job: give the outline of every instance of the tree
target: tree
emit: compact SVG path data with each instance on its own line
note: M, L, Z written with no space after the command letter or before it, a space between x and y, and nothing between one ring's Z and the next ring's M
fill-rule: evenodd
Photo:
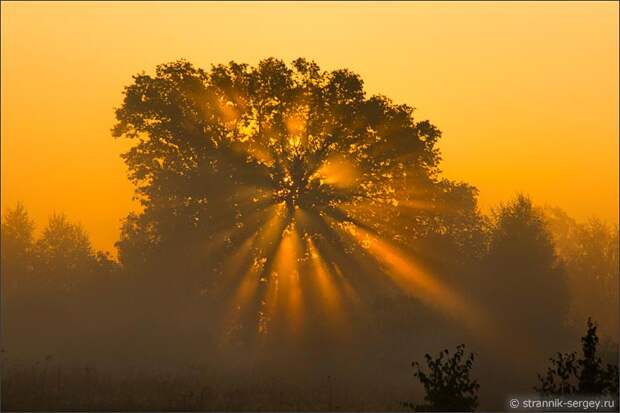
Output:
M474 359L474 354L465 355L465 346L462 344L457 347L455 354L451 356L447 349L440 352L437 358L433 359L429 353L425 355L428 372L424 372L418 362L411 363L415 370L414 375L419 379L425 390L425 398L426 404L416 406L412 403L405 403L405 406L420 411L474 411L478 404L478 391L480 386L476 380L470 377Z
M606 395L614 395L618 398L618 365L607 364L604 368L601 358L597 354L597 347L599 340L597 333L597 325L589 318L587 322L587 332L581 339L582 347L582 358L577 358L577 352L567 353L557 353L557 358L549 358L552 364L544 376L538 375L539 385L534 388L543 396L573 395L578 394L591 396Z
M570 317L573 324L578 326L585 319L590 316L597 320L602 329L611 337L618 337L618 300L619 254L620 244L618 240L618 226L612 227L597 219L590 219L583 223L577 222L569 217L565 212L558 209L546 209L546 216L559 256L565 264L570 290Z
M18 203L14 209L9 209L3 218L2 223L2 260L4 263L7 257L11 257L17 261L24 261L28 255L32 252L34 225L22 203Z
M415 121L413 107L395 104L385 96L367 96L361 78L348 70L323 71L313 62L298 58L290 65L270 57L253 66L233 62L204 71L183 60L157 66L154 75L139 74L125 90L123 103L117 110L113 136L131 139L137 143L123 156L143 210L126 218L118 245L120 261L137 273L148 274L154 284L157 275L165 280L167 294L182 284L190 293L215 290L218 280L237 279L254 267L260 267L255 277L261 281L255 302L260 302L276 272L276 256L288 234L300 240L299 256L311 256L310 240L332 274L343 269L351 273L353 282L365 282L381 272L379 265L352 263L353 251L363 256L367 252L346 233L347 224L398 243L405 248L416 245L413 241L437 237L462 248L475 237L478 218L475 189L467 184L450 182L439 177L439 153L436 144L442 133L427 120ZM223 264L240 250L247 251L238 261L241 269L231 274ZM369 283L388 284L389 277L375 277ZM183 277L172 280L171 274Z
M338 217L354 218L353 210L342 211L338 207L345 203L359 204L368 200L374 208L363 212L384 217L386 211L413 196L407 188L418 183L418 191L431 191L435 182L439 157L435 144L441 133L427 121L414 122L412 107L396 105L383 96L365 97L362 79L347 70L322 72L315 63L298 58L291 67L276 59L265 59L256 67L234 63L216 66L208 73L183 61L158 66L155 77L140 74L126 90L123 105L116 112L118 122L113 130L114 135L137 139L139 143L123 156L145 211L142 216L148 218L141 226L156 225L155 233L149 238L152 243L160 243L173 234L198 228L212 232L231 221L246 220L254 212L274 203L284 203L289 210L300 207ZM323 176L329 168L348 169L340 175ZM451 187L446 183L434 196L451 192ZM242 190L252 190L249 199ZM473 194L463 187L465 197Z
M79 224L71 223L64 214L53 214L49 219L41 237L34 245L34 252L36 259L36 268L42 283L46 282L64 290L72 289L76 284L81 282L91 275L96 266L97 260L92 248L87 234Z
M565 326L568 312L568 290L565 270L555 251L555 247L542 213L533 206L531 200L525 196L519 195L512 201L495 212L494 222L490 235L489 249L485 261L486 278L480 287L486 291L482 297L503 325L511 326L512 331L518 330L521 337L538 345L549 345L550 337L562 337L566 332Z
M6 213L2 220L1 231L1 263L2 279L6 282L5 287L14 288L20 281L24 281L24 277L28 274L32 272L32 261L34 224L23 205L19 202L14 209L9 209Z

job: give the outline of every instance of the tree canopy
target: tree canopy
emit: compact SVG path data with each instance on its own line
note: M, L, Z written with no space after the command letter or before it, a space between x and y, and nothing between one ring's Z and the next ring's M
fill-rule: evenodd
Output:
M161 241L166 237L165 218L174 219L175 230L201 227L209 231L234 222L248 222L252 214L274 204L285 204L289 211L299 208L316 215L367 222L375 225L415 204L431 206L434 198L457 189L444 182L442 187L437 176L439 155L436 144L441 132L428 121L414 121L412 106L395 104L384 96L366 96L361 77L347 70L323 71L313 62L297 58L290 67L278 59L262 60L256 67L234 63L215 66L208 72L182 61L157 66L155 77L144 74L135 76L133 84L126 88L123 104L116 112L118 121L113 130L114 135L135 139L138 143L123 156L128 166L140 200L145 209L142 218L158 228L151 241Z

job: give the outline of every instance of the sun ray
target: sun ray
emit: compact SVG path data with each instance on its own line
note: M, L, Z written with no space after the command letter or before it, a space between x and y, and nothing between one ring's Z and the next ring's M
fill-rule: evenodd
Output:
M340 298L343 300L343 305L347 304L359 307L361 303L359 295L354 287L351 283L352 279L351 274L355 272L358 282L365 277L365 272L360 263L353 255L348 253L348 249L343 238L335 231L330 226L320 214L313 211L306 211L299 208L297 218L299 225L306 233L325 268L328 275L332 276L333 283L338 286L341 294ZM347 268L346 275L341 269L341 267Z
M346 228L346 232L354 239L386 269L384 273L388 276L405 292L415 297L422 302L439 310L447 316L453 319L463 323L473 329L480 331L488 327L489 321L480 309L456 291L431 274L404 253L400 248L362 228L350 223Z
M284 231L281 241L274 255L273 269L269 279L270 287L265 299L265 309L267 318L277 323L281 322L286 325L288 330L296 334L300 331L302 324L302 292L300 282L300 241L295 227L295 223L293 219Z
M260 304L264 294L262 285L266 284L268 280L265 276L266 272L265 268L269 266L270 258L280 241L282 231L287 221L287 217L283 212L283 205L271 205L264 214L269 218L264 224L258 226L257 230L251 234L229 258L227 262L225 273L231 277L226 282L235 288L228 309L226 319L230 326L240 321L244 314L251 318L259 312Z
M313 270L312 274L316 283L323 304L324 312L328 320L333 322L339 328L336 330L341 330L346 323L344 312L343 310L342 295L339 287L334 279L334 274L331 274L328 267L319 253L311 237L306 237L306 244L311 266Z

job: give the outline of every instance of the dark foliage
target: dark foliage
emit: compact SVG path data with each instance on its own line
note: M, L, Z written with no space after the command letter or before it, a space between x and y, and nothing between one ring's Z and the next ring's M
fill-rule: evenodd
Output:
M515 334L512 326L519 326L519 336L524 337L529 342L548 350L552 348L554 339L562 341L566 336L566 329L569 307L569 295L565 263L558 256L549 230L542 212L536 209L528 197L519 194L515 199L496 210L494 220L490 234L488 252L483 260L484 277L479 286L482 299L498 319L501 325L510 327L505 329L507 341Z
M582 348L582 355L579 359L576 352L568 353L558 353L556 358L550 358L551 364L544 376L539 374L539 385L534 389L543 395L574 395L578 394L591 396L598 395L614 395L618 398L618 366L610 364L604 365L597 351L599 340L597 333L597 325L588 318L586 334L581 338Z
M474 354L465 355L465 345L459 345L452 357L447 349L439 353L438 357L434 359L429 353L425 355L428 372L425 372L418 362L411 363L415 370L414 375L419 379L425 390L425 404L417 405L408 402L404 405L418 411L448 412L465 411L474 411L478 404L478 391L480 387L477 380L470 378L474 360Z

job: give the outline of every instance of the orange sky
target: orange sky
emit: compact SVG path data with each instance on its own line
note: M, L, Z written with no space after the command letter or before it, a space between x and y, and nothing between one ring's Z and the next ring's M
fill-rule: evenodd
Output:
M84 224L97 248L111 249L118 235L119 222L132 207L132 190L119 155L129 143L112 139L109 131L114 122L113 108L121 103L123 88L139 70L151 71L156 64L184 57L200 67L236 60L251 63L272 55L289 61L299 56L315 59L324 69L350 68L362 76L370 93L380 93L418 108L417 117L431 119L444 133L442 144L444 176L472 183L480 189L483 209L506 200L519 191L529 193L537 203L559 206L580 220L594 215L617 223L618 199L618 3L407 3L403 2L289 3L70 3L2 2L2 210L22 200L40 226L52 211L62 211Z

